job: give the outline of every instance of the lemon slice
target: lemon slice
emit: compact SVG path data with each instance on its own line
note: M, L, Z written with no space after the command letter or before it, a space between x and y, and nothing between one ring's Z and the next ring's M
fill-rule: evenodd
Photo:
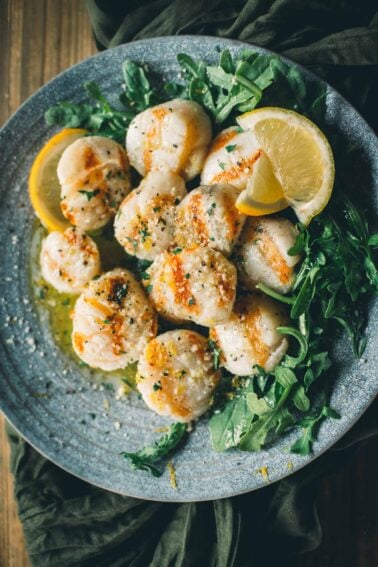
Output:
M31 202L35 212L45 227L50 231L58 230L63 231L71 225L63 215L60 206L60 197L61 189L57 175L57 167L61 156L65 149L73 142L87 133L87 130L73 128L71 129L65 129L52 137L43 147L38 154L34 161L30 172L29 181L29 193Z
M304 116L289 110L273 107L265 107L246 113L238 117L237 122L244 130L251 130L256 137L262 149L268 156L273 169L273 173L281 187L285 199L294 209L298 218L302 223L307 224L324 209L328 202L332 193L334 178L334 162L331 148L325 136L317 126Z
M281 185L274 173L272 165L266 153L262 149L260 156L253 166L253 174L249 179L247 183L247 188L239 196L236 202L236 206L240 212L247 215L256 216L271 214L287 208L288 204Z

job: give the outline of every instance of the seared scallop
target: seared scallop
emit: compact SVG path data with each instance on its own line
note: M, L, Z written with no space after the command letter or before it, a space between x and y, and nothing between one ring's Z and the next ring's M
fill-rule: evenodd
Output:
M40 257L42 275L47 282L60 292L72 294L79 294L87 283L94 277L100 273L100 255L96 244L90 237L80 230L75 228L70 228L62 233L57 231L52 232L43 240Z
M157 318L154 310L140 285L129 271L121 269L115 269L104 274L98 279L91 281L88 287L77 300L73 313L73 323L72 344L77 355L89 366L107 371L121 369L138 360L148 342L157 335Z
M229 183L241 190L246 188L248 179L252 174L254 164L259 158L261 154L261 148L255 136L249 131L241 131L239 126L233 126L221 132L214 140L207 155L201 175L201 184L210 185L221 183Z
M198 244L210 247L218 250L227 256L230 254L238 238L246 218L236 208L234 204L240 192L233 186L229 184L219 184L211 186L201 186L191 191L177 208L176 212L175 235L176 244L183 247Z
M287 293L293 284L295 276L294 267L301 260L299 255L290 256L287 251L294 245L297 235L295 227L289 220L280 218L250 217L246 223L235 251L235 262L238 268L239 278L246 288L252 290L257 284L262 283L274 290L281 293Z
M187 422L196 419L207 411L210 405L213 392L220 379L220 373L214 369L211 352L209 350L207 339L196 332L185 330L173 330L160 335L148 343L139 361L137 379L137 387L148 407L159 414L180 422Z
M210 331L210 337L221 350L221 363L231 373L240 376L252 375L256 372L255 365L259 365L267 371L271 371L280 361L286 352L288 345L287 339L277 331L277 327L286 325L286 317L281 305L268 298L256 294L243 296L236 301L233 313L227 322L214 326Z
M155 171L151 171L142 181L139 186L128 195L121 205L116 215L114 225L116 238L128 253L144 260L152 260L160 253L167 249L173 243L174 223L174 213L177 205L186 195L185 183L181 177L174 173Z
M142 280L149 292L151 300L160 314L171 321L180 321L189 320L204 326L211 326L219 322L227 320L231 313L235 298L236 288L236 268L218 251L200 246L183 249L177 248L170 252L165 252L158 256L146 272L150 279Z
M126 143L127 150L131 163L143 177L151 170L171 171L179 174L186 180L190 180L200 173L211 138L212 133L210 120L201 106L195 102L179 99L175 99L154 107L146 109L135 117L128 128Z
M59 181L61 185L61 208L64 215L72 224L86 231L99 229L105 225L114 215L119 205L130 190L129 165L125 150L116 142L108 138L97 136L87 136L79 139L66 148L59 162L57 172Z

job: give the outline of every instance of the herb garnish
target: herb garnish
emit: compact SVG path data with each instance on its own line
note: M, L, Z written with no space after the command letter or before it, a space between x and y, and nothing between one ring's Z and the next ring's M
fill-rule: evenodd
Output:
M151 446L147 446L140 450L134 453L124 452L120 454L130 461L130 465L133 469L149 471L154 477L160 477L163 473L163 471L154 466L156 462L169 455L183 441L186 434L186 424L180 423L175 423L170 426L169 431Z
M88 201L92 201L90 200L99 194L100 194L100 189L94 189L93 191L85 190L79 190L78 192L81 194L85 195Z
M143 280L149 280L150 278L150 274L148 272L144 271L143 271L141 272L140 273L140 278Z
M151 236L151 233L149 232L147 227L146 226L139 230L139 235L140 233L142 242L145 242L148 237Z
M356 356L362 356L366 341L363 333L364 325L364 314L360 300L378 289L378 275L372 256L372 249L378 240L375 234L369 238L367 223L348 198L343 201L335 200L334 204L313 220L309 228L298 225L298 238L289 253L293 255L300 253L304 256L291 294L286 296L270 290L267 286L260 284L258 289L277 300L289 305L292 326L278 328L279 332L291 336L297 343L297 355L287 354L273 372L267 373L259 367L257 375L248 378L219 412L214 414L210 421L210 431L214 450L221 451L237 446L243 450L256 451L295 425L305 428L303 434L291 447L291 451L304 455L310 453L321 421L327 417L336 418L340 417L336 411L329 406L329 393L324 377L331 364L327 335L331 322L346 329L351 339Z
M164 99L151 85L143 68L129 60L125 60L123 67L124 84L122 86L122 91L118 98L122 105L122 109L117 108L107 100L96 83L92 82L83 83L89 97L95 101L93 104L79 104L63 101L49 108L45 114L45 120L50 125L56 125L74 128L82 127L93 133L112 138L120 143L124 142L126 131L131 121L136 114L155 104L159 103Z
M236 147L236 144L229 144L231 145L226 145L225 148L228 153L230 153L234 151Z

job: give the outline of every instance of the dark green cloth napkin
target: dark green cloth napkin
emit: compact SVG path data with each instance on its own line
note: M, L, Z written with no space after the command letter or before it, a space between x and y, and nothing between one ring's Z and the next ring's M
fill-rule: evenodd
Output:
M321 539L321 529L315 507L316 486L319 478L343 465L357 443L376 433L376 407L370 409L360 421L333 449L291 477L253 493L223 500L202 503L172 504L153 503L113 494L84 483L55 466L32 448L10 428L9 435L12 451L11 468L15 478L15 493L31 560L35 567L86 567L232 567L282 565L290 564L290 557L317 548ZM206 34L234 38L268 47L304 64L328 80L354 104L375 128L378 124L378 15L375 11L376 2L331 0L323 1L275 0L205 0L130 0L122 2L111 0L89 0L87 3L98 48L107 48L123 42L155 36L182 34Z
M316 489L319 479L337 470L345 464L358 445L377 433L377 405L371 407L347 435L325 454L293 475L272 485L251 493L227 499L198 503L168 504L139 500L105 491L73 477L44 458L9 427L8 432L12 451L11 468L15 478L15 492L30 558L34 567L253 567L276 565L290 565L290 558L316 548L320 543L322 534L315 503Z

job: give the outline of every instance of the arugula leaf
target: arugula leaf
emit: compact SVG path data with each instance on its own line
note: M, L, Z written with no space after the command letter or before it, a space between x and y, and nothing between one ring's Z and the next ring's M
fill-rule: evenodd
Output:
M179 64L185 73L190 76L200 79L204 80L206 77L205 65L203 61L195 61L193 58L186 54L181 53L177 55L177 60Z
M123 108L118 109L109 102L95 82L85 82L84 87L90 99L95 100L94 104L81 103L77 104L63 101L49 108L45 114L45 119L48 124L69 127L76 127L86 128L88 132L112 138L118 142L123 143L128 126L136 114L165 99L164 95L155 91L152 87L143 68L135 63L127 59L122 66L124 80L123 91L119 96L119 100L122 104Z
M317 437L318 431L321 421L327 417L331 417L335 419L339 419L340 415L326 404L322 406L318 413L313 416L305 418L299 423L304 429L303 433L291 447L290 450L291 452L305 456L311 453L313 444Z
M263 283L256 284L256 288L272 298L284 303L291 305L295 302L295 298L278 293L271 289Z
M326 328L326 320L332 319L345 328L351 339L355 355L361 357L366 341L363 335L364 319L359 301L364 295L378 290L378 272L372 256L372 247L369 243L368 227L365 219L349 199L344 198L342 202L336 200L332 206L313 221L309 228L298 225L299 233L294 246L289 252L294 253L302 252L305 256L297 275L293 290L295 294L288 297L278 294L263 285L258 286L261 291L284 303L292 304L290 315L294 320L307 313L320 322L322 328Z
M97 85L93 82L86 82L84 86L90 98L96 100L95 104L76 104L63 101L49 108L45 114L45 120L50 125L57 125L67 127L80 127L97 134L106 136L123 143L127 127L134 115L129 111L121 111L114 108L107 100Z
M378 233L371 235L368 239L368 245L372 247L378 247Z
M242 436L249 428L254 415L249 409L246 396L249 390L247 389L242 389L237 391L233 399L229 400L221 413L214 413L210 420L209 427L212 445L215 451L224 451L232 447L238 446Z
M121 455L125 457L130 463L131 468L150 472L154 477L160 477L164 472L155 466L155 463L159 461L164 457L168 456L173 451L174 451L183 440L186 434L186 424L180 423L175 423L170 426L168 433L164 435L156 442L153 445L147 446L138 451L133 453L127 452L121 452Z
M291 309L290 316L293 320L299 317L299 316L307 311L313 299L316 292L316 280L320 267L318 266L314 266L309 270L297 295L294 303Z
M181 91L181 96L196 101L207 109L216 124L221 124L226 121L233 112L241 113L252 109L261 101L263 90L269 87L273 80L273 71L270 66L272 57L251 52L243 52L237 57L233 59L229 51L225 50L220 53L218 65L207 65L202 61L197 61L185 54L178 54L177 60L182 69L187 84L185 89Z
M316 122L317 121L323 119L325 113L326 93L326 89L317 81L304 81L300 71L296 66L289 66L279 58L274 58L271 63L271 68L273 75L274 95L279 92L279 95L282 105L306 115Z
M289 367L294 368L300 364L304 361L307 355L308 351L308 342L306 338L299 330L292 327L278 327L277 330L279 333L292 336L298 341L300 349L297 357L286 355L282 364Z
M303 412L309 411L310 407L310 400L306 394L305 392L305 388L300 384L298 384L296 388L295 392L293 396L293 402L297 409Z
M294 373L288 368L278 366L275 370L275 375L279 384L284 387L273 409L262 413L251 425L241 437L240 444L240 449L246 451L259 451L266 442L270 432L278 427L281 428L282 415L283 407L294 385L297 381ZM284 413L287 414L288 409L284 407Z
M264 398L259 398L255 392L249 392L246 396L247 405L250 411L254 414L260 416L269 411L270 409L267 403Z
M121 96L120 99L126 107L128 106L136 111L136 113L142 111L156 103L156 92L153 90L144 70L141 66L126 58L122 66L124 81L124 91Z

